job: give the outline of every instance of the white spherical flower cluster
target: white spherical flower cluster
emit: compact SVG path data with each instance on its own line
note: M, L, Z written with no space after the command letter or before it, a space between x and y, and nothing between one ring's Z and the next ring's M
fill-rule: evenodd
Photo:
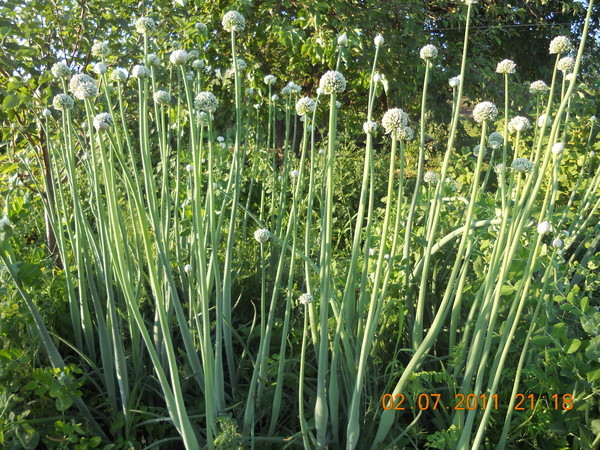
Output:
M526 117L520 116L516 116L510 120L508 124L508 129L510 133L526 131L530 126L530 121Z
M147 57L147 64L151 66L159 66L161 63L161 61L159 57L155 54L149 54Z
M179 49L172 52L170 56L170 61L172 65L182 65L186 63L189 59L189 54L184 50Z
M555 54L566 53L570 51L573 47L570 39L565 36L556 36L551 42L549 48L549 54Z
M385 41L382 35L378 33L374 39L374 43L376 47L381 47L384 43Z
M489 135L488 139L488 143L491 149L495 150L496 149L500 148L502 145L504 140L502 134L498 132L493 132Z
M316 101L309 97L301 97L297 102L295 106L298 115L303 116L308 114L313 113L316 107Z
M263 229L259 229L254 232L254 237L257 242L262 243L268 241L271 235L270 231L265 228L261 228Z
M346 88L346 81L344 75L337 71L331 70L323 75L320 80L319 86L323 94L328 94L339 93L343 92Z
M397 138L401 140L410 141L414 138L414 132L412 128L407 126L403 127L402 127L395 133L397 134Z
M552 154L557 155L559 155L563 153L565 146L563 142L558 142L553 145L551 150Z
M167 91L161 90L157 90L154 94L153 99L154 97L154 101L158 104L169 104L171 100L171 96Z
M94 97L98 95L98 89L93 79L89 76L85 74L75 74L71 79L69 83L69 87L70 91L74 94L76 98L82 100Z
M481 147L478 143L473 149L472 152L475 157L478 157ZM485 156L487 152L487 149L484 145L483 149L483 153L482 156Z
M151 74L151 70L146 67L142 65L135 65L132 69L132 76L136 78L143 79L148 78Z
M119 82L124 81L127 77L127 75L123 69L117 68L112 71L110 75L110 79L115 82Z
M230 32L234 31L239 32L244 30L246 25L245 19L239 12L235 11L229 11L223 16L222 23L223 28L227 31Z
M365 121L363 125L363 131L367 134L374 134L377 130L378 126L377 122L373 121Z
M187 263L184 267L184 272L188 274L191 273L193 268L192 265L188 264Z
M107 69L107 67L104 63L100 62L99 62L95 64L94 65L92 70L95 71L93 72L99 75L106 73Z
M423 177L423 181L428 184L433 184L437 183L438 179L438 175L434 172L430 171L427 171L424 175Z
M497 73L506 74L512 74L516 72L516 64L513 60L505 59L498 63L496 70Z
M568 56L560 59L557 64L557 68L564 73L567 73L572 71L575 65L575 61L574 58Z
M459 75L449 79L448 84L449 82L450 87L455 88L456 88L459 86L461 78L460 75Z
M594 115L592 115L589 120L593 123L593 122L597 121L597 117Z
M273 94L271 97L271 101L273 102L277 102L279 100L279 96L277 94Z
M343 46L347 46L348 44L348 40L347 35L348 34L344 33L339 36L338 37L337 41L338 45Z
M197 50L193 49L188 52L189 58L190 59L197 59L199 56L199 52Z
M72 109L74 106L74 101L72 97L64 93L56 95L53 99L53 107L58 110L64 111Z
M382 119L382 125L388 135L394 132L394 131L399 132L402 128L407 126L408 121L408 117L406 113L400 108L394 108L387 111L384 115Z
M528 173L532 171L533 167L533 163L527 158L517 158L512 162L511 166L516 172L523 173Z
M547 221L542 221L544 222L540 222L537 226L537 230L539 234L545 234L549 233L552 229L551 224Z
M481 123L487 120L493 121L496 118L498 111L495 105L487 100L476 105L473 112L473 117L476 122Z
M548 86L545 82L541 80L533 81L530 85L529 91L531 94L538 95L545 93L549 91L549 87Z
M263 80L266 85L274 85L277 79L274 75L268 74L270 75L266 75Z
M136 20L135 25L136 31L140 34L149 34L155 31L157 27L155 22L152 18L146 17L141 17Z
M64 62L57 62L52 66L51 71L55 78L66 78L70 77L72 72L68 65Z
M42 111L42 116L48 118L48 117L52 117L52 113L50 109L46 108Z
M472 5L478 3L478 0L463 0L466 5Z
M298 170L292 170L290 173L291 177L295 179L297 179L298 178L300 174Z
M93 122L94 127L99 131L107 130L113 125L114 121L112 115L108 113L100 113L94 117Z
M314 297L311 294L307 293L303 293L299 298L300 303L304 305L307 305L313 302L314 301Z
M97 57L105 57L110 55L111 51L108 42L104 41L97 41L99 42L95 42L92 46L92 55L96 56Z
M494 168L493 168L496 174L501 175L504 171L504 164L500 163L496 165L495 164Z
M540 128L544 126L548 127L549 126L552 124L552 120L551 117L550 117L545 114L543 114L539 116L537 123Z
M188 164L185 166L185 170L188 172L192 172L194 170L194 166L192 164Z
M203 91L198 94L195 98L194 103L195 107L199 110L208 113L214 113L218 106L218 102L216 98L212 93L207 91Z
M559 238L555 238L552 242L552 247L559 249L563 248L564 244L563 240Z
M196 70L200 70L204 68L205 66L205 64L202 60L198 59L197 59L192 62L192 68Z
M196 30L197 30L202 33L206 33L207 29L207 27L204 23L200 22L197 22L195 25Z
M420 53L420 58L427 61L437 58L438 54L438 50L434 45L430 44L428 44L421 48Z
M78 85L76 89L73 92L75 97L80 100L91 99L97 96L99 92L97 86L93 83L83 83Z

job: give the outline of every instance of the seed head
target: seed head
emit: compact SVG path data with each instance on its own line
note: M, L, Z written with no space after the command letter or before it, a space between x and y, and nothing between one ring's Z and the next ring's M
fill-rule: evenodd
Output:
M555 238L552 242L552 246L557 249L559 249L563 248L564 244L564 242L559 238Z
M279 96L277 94L273 94L271 97L271 101L273 102L277 102L279 100Z
M197 22L195 25L196 30L197 30L201 33L206 33L207 29L206 25L205 24L201 22Z
M78 84L73 92L74 96L79 100L90 99L95 98L99 92L97 87L94 82L83 82Z
M559 155L563 153L565 146L563 142L558 142L553 145L551 150L552 154L557 155Z
M117 68L112 71L110 75L110 79L113 81L118 82L124 81L127 77L127 75L123 69Z
M209 113L214 113L218 106L218 102L215 96L211 92L205 91L199 93L195 98L194 104L197 109L204 112Z
M501 175L504 171L504 164L500 163L494 166L494 171L499 175Z
M132 76L139 79L143 79L148 78L151 74L151 70L146 67L142 65L135 65L132 69Z
M498 132L493 132L489 135L488 139L488 143L490 147L490 148L495 149L499 148L502 144L504 139L503 138L502 134Z
M230 32L234 31L239 32L243 31L245 29L246 23L245 19L239 12L235 11L229 11L223 16L222 23L223 28L227 31Z
M537 225L537 230L539 234L546 234L550 232L552 228L550 223L547 221L543 221Z
M526 117L520 116L516 116L509 121L508 126L509 133L520 132L527 130L530 126L530 122Z
M348 42L347 34L345 33L344 33L339 36L338 37L337 42L339 46L347 46Z
M301 97L297 102L295 107L298 115L303 116L313 113L316 107L316 101L309 97Z
M263 80L266 85L274 85L277 79L274 75L269 74L264 77L264 80Z
M557 68L564 73L567 73L572 71L574 67L575 63L575 62L574 58L568 56L560 59L557 64Z
M548 116L545 114L543 114L539 116L537 123L540 128L544 126L544 125L548 127L549 126L552 124L552 119Z
M408 126L404 126L397 130L396 134L398 139L407 141L411 141L414 137L414 132L412 128Z
M189 59L189 54L184 50L179 49L172 52L170 56L170 61L172 65L182 65L186 63Z
M256 241L262 244L263 243L269 240L271 234L268 229L264 228L260 229L259 229L254 232L254 237Z
M514 61L507 59L505 59L498 63L496 70L497 73L506 74L512 74L516 72L516 65Z
M99 62L95 64L94 63L93 72L99 75L106 73L107 69L106 65L104 63L100 62Z
M493 121L496 117L498 112L496 106L492 103L488 101L484 101L476 105L473 112L473 117L476 122L481 123L487 120Z
M187 172L192 172L194 168L195 167L191 164L187 164L185 168Z
M50 109L46 108L42 111L42 116L48 118L48 117L52 117L52 113Z
M455 88L459 86L460 82L460 75L450 78L448 82L449 82L450 87Z
M94 117L93 122L94 127L99 131L104 131L109 129L113 125L114 121L112 116L108 113L100 113Z
M536 95L540 95L549 91L549 87L548 86L544 81L540 80L536 81L535 81L530 84L530 90L529 88L530 93Z
M192 266L193 265L187 264L184 266L184 269L185 273L191 273L192 269L193 269Z
M438 54L438 50L437 49L434 45L428 44L421 48L420 52L420 56L422 60L429 61L437 58Z
M156 103L161 105L164 104L169 104L171 100L171 96L167 91L161 90L157 90L154 94L153 98Z
M388 135L394 132L394 131L399 132L402 128L407 126L408 120L407 114L403 110L399 108L394 108L387 111L384 115L382 119L382 125Z
M57 62L52 66L51 71L55 78L66 78L70 77L72 72L68 65L64 62Z
M384 43L385 41L382 35L378 33L374 39L374 42L376 47L381 47Z
M527 158L517 158L512 162L511 166L516 172L523 173L529 173L532 171L533 167L533 163Z
M239 71L243 71L246 70L247 66L247 64L244 59L239 58L235 61L237 62L237 66Z
M424 174L423 179L423 181L428 184L436 184L438 180L438 176L435 172L429 171L428 171Z
M139 34L150 34L156 31L157 27L155 22L152 18L146 17L141 17L136 20L135 24L136 30Z
M377 130L378 126L377 122L373 121L365 121L363 125L363 131L367 134L374 134Z
M53 99L53 107L58 110L65 111L72 109L74 106L74 101L72 97L64 93L56 95Z
M340 93L344 91L346 87L346 81L344 76L338 71L330 70L323 75L320 80L319 86L323 94L327 94Z
M312 295L308 293L303 293L299 298L300 303L304 305L307 305L313 302L314 300L314 299Z
M111 51L108 42L104 41L98 41L93 44L92 49L92 55L96 56L97 57L105 57L110 55Z
M551 42L549 48L549 54L557 54L566 53L570 51L573 47L570 39L565 36L556 36Z
M197 59L192 62L192 68L196 70L200 70L204 68L205 66L204 62L202 60L198 59Z
M161 63L161 61L159 57L155 54L149 54L147 57L147 63L151 66L159 66Z
M291 177L295 179L299 177L299 171L297 170L292 170L290 173Z

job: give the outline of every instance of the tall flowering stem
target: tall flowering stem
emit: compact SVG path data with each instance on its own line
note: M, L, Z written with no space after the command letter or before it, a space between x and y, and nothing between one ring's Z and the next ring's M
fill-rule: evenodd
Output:
M449 310L452 288L446 290L435 317L425 337L404 369L403 374L393 389L392 396L396 395L402 392L411 375L420 365L424 357L434 343L444 324L445 318ZM466 66L468 42L472 4L468 3L467 10L460 79L457 98L457 105L461 103L464 76ZM391 409L382 413L377 432L372 445L376 446L382 444L394 422L395 411ZM440 176L441 180L445 179L450 157L454 144L460 109L458 106L454 111L449 138ZM448 282L448 287L453 287L460 267L460 262L466 246L466 232L459 245L457 257ZM436 228L435 223L432 227L432 233L435 233ZM437 189L441 189L443 183L438 183ZM467 224L471 222L468 214L467 215ZM469 209L474 206L471 202ZM434 220L437 215L433 214ZM470 216L472 217L472 210Z

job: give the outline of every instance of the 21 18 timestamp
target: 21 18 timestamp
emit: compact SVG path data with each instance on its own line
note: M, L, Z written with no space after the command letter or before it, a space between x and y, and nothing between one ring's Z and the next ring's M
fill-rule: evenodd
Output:
M381 405L384 410L401 410L414 409L425 410L443 408L444 406L440 404L441 394L426 394L424 393L417 396L416 405L409 405L404 394L384 394L381 399ZM549 408L556 410L569 410L573 409L573 398L572 394L555 394L551 395L521 394L515 394L514 410L534 410L538 401L546 401ZM497 393L489 397L486 393L478 396L474 394L456 394L452 405L445 406L445 409L462 410L486 409L490 401L494 410L499 409L499 397Z

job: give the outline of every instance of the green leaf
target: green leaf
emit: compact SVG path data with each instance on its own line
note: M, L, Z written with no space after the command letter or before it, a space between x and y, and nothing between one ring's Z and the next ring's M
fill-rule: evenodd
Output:
M73 402L73 400L69 397L65 395L62 395L56 398L56 400L55 405L56 403L56 409L60 411L64 411L68 409L72 406Z
M540 335L536 336L531 339L531 343L536 346L543 347L550 343L552 340L549 336L543 335Z
M513 287L509 285L503 285L501 289L501 296L507 296L513 294L515 290L514 287Z
M18 95L17 95L12 94L5 97L2 104L4 109L7 110L14 108L20 104L20 99Z
M566 352L567 354L571 354L576 352L579 348L581 345L581 341L578 339L573 339L570 344Z

